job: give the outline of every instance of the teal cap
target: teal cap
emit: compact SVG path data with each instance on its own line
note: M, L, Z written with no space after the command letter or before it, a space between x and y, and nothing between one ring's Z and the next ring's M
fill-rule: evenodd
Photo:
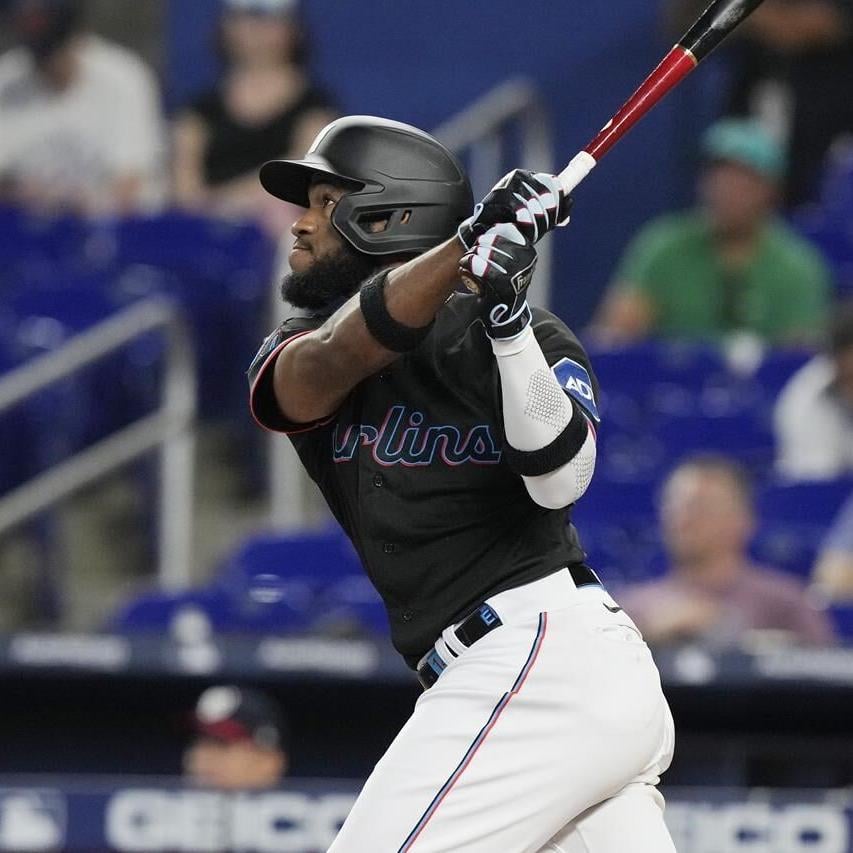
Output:
M705 132L702 142L702 153L706 159L734 162L753 170L773 182L778 182L783 178L787 166L785 154L781 145L755 121L738 119L727 119L715 123Z

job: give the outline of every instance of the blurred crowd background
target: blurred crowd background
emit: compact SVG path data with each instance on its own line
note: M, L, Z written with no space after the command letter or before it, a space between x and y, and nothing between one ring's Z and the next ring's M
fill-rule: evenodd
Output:
M265 160L304 153L317 131L338 114L368 113L410 122L438 134L467 164L478 196L514 165L558 172L634 88L704 6L703 0L625 0L579 9L544 3L521 14L512 0L493 0L486 18L471 4L478 28L460 25L467 4L336 3L331 0L0 0L0 675L7 701L0 704L0 849L323 849L356 788L327 780L364 778L417 692L390 650L383 608L283 439L267 437L249 421L244 374L257 346L282 315L278 291L297 210L264 194L255 176ZM853 850L849 793L853 783L853 29L851 0L767 0L739 32L629 136L578 191L571 224L544 246L537 296L582 337L602 389L599 453L594 484L572 513L591 565L639 624L657 657L683 740L671 774L673 828L685 852ZM289 815L288 828L253 835L224 799L211 806L232 841L180 835L198 806L175 792L202 789L290 792L252 807ZM166 778L157 801L126 788L134 775Z

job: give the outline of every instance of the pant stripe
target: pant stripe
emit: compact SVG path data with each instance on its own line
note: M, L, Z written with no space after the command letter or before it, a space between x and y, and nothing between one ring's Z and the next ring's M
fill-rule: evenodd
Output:
M547 613L543 612L539 616L538 630L526 661L509 692L504 694L494 709L486 723L473 741L457 767L439 791L407 838L399 849L398 853L409 851L416 840L470 763L512 698L520 692L538 657L547 628Z

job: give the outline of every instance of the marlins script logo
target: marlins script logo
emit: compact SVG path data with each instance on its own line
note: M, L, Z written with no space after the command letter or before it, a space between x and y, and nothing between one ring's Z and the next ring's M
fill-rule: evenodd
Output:
M488 424L479 425L463 430L451 425L426 425L424 413L400 405L390 408L380 427L367 424L336 425L333 435L333 457L336 462L348 462L352 460L359 446L370 447L375 461L381 465L428 466L437 461L449 466L457 466L469 463L481 465L494 465L500 463L501 451Z

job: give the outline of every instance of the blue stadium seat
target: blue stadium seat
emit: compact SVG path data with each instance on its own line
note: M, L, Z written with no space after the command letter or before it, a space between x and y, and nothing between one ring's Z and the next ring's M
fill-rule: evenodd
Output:
M811 572L826 529L824 526L807 523L781 522L771 519L761 519L757 532L750 547L750 554L756 562L791 573L803 579L807 579Z
M198 272L212 280L224 281L236 270L260 271L271 262L271 247L269 241L257 227L248 223L237 223L172 210L156 216L127 217L117 222L115 233L115 262L120 266L135 264L149 264L156 267L190 273Z
M342 578L362 574L361 563L350 542L338 527L334 526L319 532L298 535L262 534L249 538L226 560L216 575L216 585L243 593L259 578L300 579L313 590L323 590Z
M302 615L306 627L314 618L324 599L336 585L349 579L363 577L361 563L351 545L339 528L335 527L318 533L293 536L263 535L250 538L226 561L216 575L212 585L222 590L232 604L232 610L247 624L274 626L278 612L288 610Z
M0 445L4 449L0 456L0 495L4 494L22 483L34 474L37 469L37 446L39 437L36 429L33 408L25 404L19 404L0 415ZM11 318L3 312L0 315L0 378L19 365L20 360L13 347L15 329Z
M580 525L587 521L615 523L623 523L628 519L653 524L656 518L656 492L654 483L646 481L622 482L609 480L595 475L587 491L572 508L572 518Z
M818 247L832 270L839 295L843 298L853 294L853 199L845 209L808 209L797 213L793 218L794 227Z
M365 574L363 573L345 578L332 585L319 596L315 608L315 616L312 626L313 630L323 633L369 635L387 636L391 631L386 610L381 598Z
M304 632L310 625L309 614L283 601L260 603L256 607L239 606L222 590L212 586L179 593L155 592L146 594L126 605L106 626L110 630L130 634L159 633L175 633L180 630L179 620L187 613L200 613L212 631L224 634L279 634Z
M838 480L795 483L778 483L766 485L757 495L757 511L759 526L751 550L758 561L786 570L805 578L812 570L817 553L830 524L853 489L853 480L845 478Z
M643 581L660 574L664 567L664 560L654 525L641 523L636 519L592 520L578 521L578 530L588 565L594 569L605 584L622 584Z
M604 423L598 435L596 469L592 487L605 483L612 483L618 485L635 484L653 489L655 483L659 481L670 466L666 448L653 431L652 423L646 418L643 428L632 433L615 429L608 423ZM581 501L588 500L586 494Z
M110 262L115 274L117 292L124 293L145 286L170 294L183 305L194 333L199 359L201 412L207 418L220 418L225 414L245 425L245 370L266 330L264 320L273 269L275 246L255 225L230 223L182 213L173 212L156 217L135 217L118 222L114 235L114 251Z
M106 629L122 633L134 634L155 633L167 633L171 630L175 618L183 611L190 609L198 611L203 614L211 628L215 630L228 630L231 622L227 598L220 590L199 589L175 593L155 591L142 594L121 608L117 614L109 620Z
M728 370L722 354L718 347L708 344L681 342L664 342L659 344L658 361L663 381L690 387L700 388L716 377L728 375Z
M361 565L351 546L338 528L316 534L290 537L275 535L258 536L247 541L226 561L211 583L203 588L181 593L147 593L123 608L113 621L113 628L125 632L167 630L181 610L191 606L201 611L215 631L246 634L303 632L312 629L339 630L345 623L348 628L355 626L369 633L387 632L387 621L381 603L361 570Z
M800 369L813 357L814 353L806 350L786 349L782 350L772 350L768 352L754 374L753 379L761 389L767 405L772 405L781 391L793 375Z
M694 454L708 452L725 454L733 457L749 467L758 470L769 464L773 451L773 439L767 424L760 421L752 411L743 411L715 417L703 412L696 412L682 416L665 418L655 427L656 434L666 448L672 466L681 459Z
M853 490L853 478L845 477L840 479L800 482L778 482L767 484L757 495L758 513L762 519L772 519L778 522L811 523L827 528L840 510L843 504Z
M110 356L55 384L36 395L31 404L33 415L42 426L46 442L42 463L50 464L99 439L132 420L137 406L154 407L155 389L146 373L132 369L128 363L129 349ZM39 284L26 280L6 296L5 307L16 319L14 345L17 357L20 362L57 348L75 335L109 318L116 310L116 304L97 283L97 278L95 283L57 280Z
M56 330L63 338L86 329L109 316L120 306L108 293L108 278L99 273L88 275L75 275L61 268L54 268L50 270L32 270L18 278L15 284L4 292L4 303L19 319L31 316L49 318L62 325ZM46 349L52 348L49 344Z
M623 347L600 347L591 342L587 347L587 353L592 367L602 389L603 395L619 392L635 398L643 395L650 377L658 375L658 350L656 344L648 343Z
M829 607L829 614L833 621L838 636L847 643L853 642L853 604L834 604Z
M120 304L150 293L170 294L185 308L199 352L201 414L209 418L227 418L246 426L244 372L266 330L264 321L276 249L272 241L253 224L239 224L176 212L155 216L89 222L69 216L53 218L36 217L12 208L0 208L0 283L5 293L38 290L96 291ZM61 306L70 325L75 326L80 308L67 302Z
M708 345L688 343L649 341L625 347L601 347L593 343L588 346L588 355L605 397L609 394L619 393L642 399L646 397L653 386L659 384L669 384L698 391L712 378L726 374L727 370L723 357L717 348Z
M0 280L5 284L12 284L27 272L83 265L87 245L88 227L84 221L70 215L51 217L34 215L14 207L0 207Z
M684 419L685 430L693 428L689 420L699 412L713 416L728 415L755 406L753 398L737 388L720 352L709 345L675 342L645 342L634 346L615 348L590 347L590 357L602 389L602 425L599 432L597 478L622 482L658 482L673 462L668 438L662 434L659 425L677 419ZM681 447L683 440L678 436L676 447ZM678 433L681 429L675 424L672 429Z
M615 390L607 391L602 388L601 397L600 414L607 433L625 433L636 435L644 432L647 427L647 419L645 410L641 402L631 395Z
M853 144L843 145L839 144L832 148L826 158L821 183L820 206L830 217L837 218L850 217L853 212Z

